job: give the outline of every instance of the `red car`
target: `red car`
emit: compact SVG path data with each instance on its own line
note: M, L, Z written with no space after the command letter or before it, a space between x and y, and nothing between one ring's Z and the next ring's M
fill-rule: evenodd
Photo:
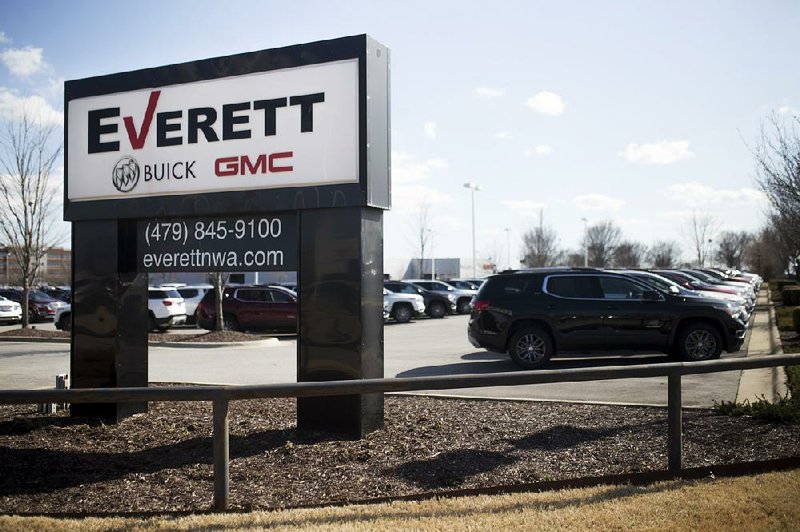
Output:
M223 323L226 330L242 331L255 330L279 330L295 332L297 328L297 296L295 292L279 286L251 285L247 286L229 286L224 288L223 297ZM214 289L208 291L199 304L196 311L198 327L213 330L216 318L216 294Z

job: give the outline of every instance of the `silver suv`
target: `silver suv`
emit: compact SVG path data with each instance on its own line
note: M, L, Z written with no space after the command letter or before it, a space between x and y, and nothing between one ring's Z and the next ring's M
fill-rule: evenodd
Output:
M383 289L384 306L389 309L389 316L394 319L397 323L405 323L425 312L425 305L424 298L420 295L416 294L396 293Z

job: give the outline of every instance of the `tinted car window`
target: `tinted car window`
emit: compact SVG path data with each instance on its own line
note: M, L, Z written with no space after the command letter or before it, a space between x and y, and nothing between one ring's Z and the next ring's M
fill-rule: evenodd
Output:
M271 291L273 301L278 302L292 302L292 299L290 295L284 292L280 291Z
M528 292L532 282L535 282L528 276L505 276L503 277L493 277L487 282L482 284L479 290L479 297L484 298L493 298L499 296L509 296L520 295Z
M176 290L172 289L164 289L160 290L148 290L148 298L151 299L176 298L181 298L181 296Z
M239 289L236 293L236 298L242 301L259 302L266 302L272 300L269 295L269 291L256 289Z
M553 295L566 298L593 299L599 299L604 297L596 276L588 275L566 276L552 276L547 278L546 285L546 291Z
M197 296L198 294L198 290L196 289L178 289L179 294L183 297L186 298L192 298Z
M641 286L631 280L619 277L600 276L599 281L606 299L619 299L638 300L642 299L642 294L643 290Z

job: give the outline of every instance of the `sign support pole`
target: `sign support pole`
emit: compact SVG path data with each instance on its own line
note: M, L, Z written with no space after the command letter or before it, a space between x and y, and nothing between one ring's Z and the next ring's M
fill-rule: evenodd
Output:
M345 208L315 209L300 211L299 292L300 317L298 340L298 382L383 378L383 338L382 297L383 279L382 209L353 207ZM383 394L363 394L365 395L299 398L297 407L298 429L330 431L358 438L383 426Z
M148 351L147 274L135 272L135 220L100 220L96 221L75 221L72 225L73 278L72 331L70 374L73 388L148 387ZM71 415L99 417L117 421L134 414L147 411L147 403L72 404Z

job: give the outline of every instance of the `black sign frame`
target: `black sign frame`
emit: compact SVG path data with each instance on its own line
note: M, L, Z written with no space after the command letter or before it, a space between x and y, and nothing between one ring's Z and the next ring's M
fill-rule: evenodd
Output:
M65 159L64 216L65 221L190 216L206 216L337 207L372 207L387 209L391 208L390 164L390 130L388 77L378 74L386 70L389 50L366 34L240 54L65 82L65 123L69 123L69 102L74 99L196 82L350 59L358 59L358 105L359 183L353 183L251 190L244 194L240 191L96 200L70 201L69 196L68 131L65 127Z

